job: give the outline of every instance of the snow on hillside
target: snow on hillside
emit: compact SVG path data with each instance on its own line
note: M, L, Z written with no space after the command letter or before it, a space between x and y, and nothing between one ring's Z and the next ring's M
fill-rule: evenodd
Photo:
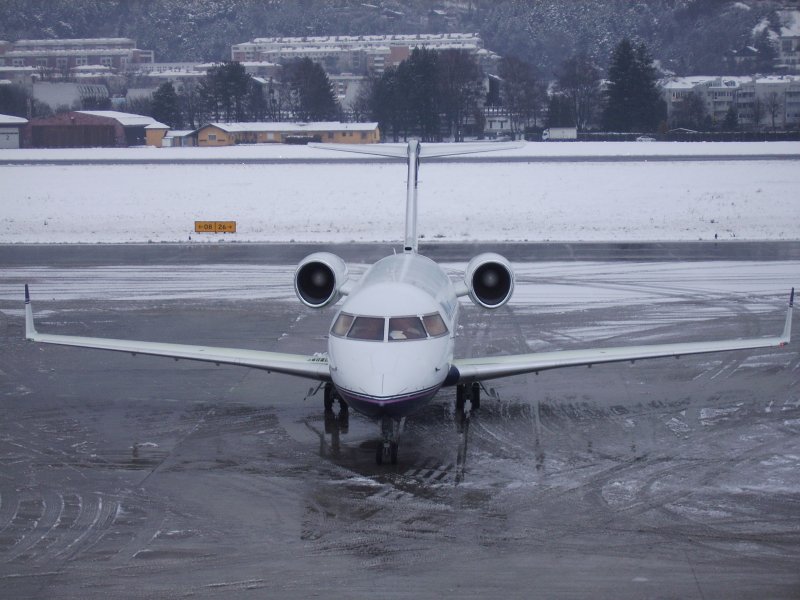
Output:
M406 168L400 163L336 163L344 155L301 147L258 147L213 149L215 154L227 151L226 157L254 154L293 157L324 155L329 162L258 164L220 164L0 165L0 243L115 242L324 241L401 241L403 230ZM796 160L756 160L585 162L423 163L420 173L419 231L424 238L437 240L586 241L735 239L800 239L800 171ZM730 155L771 153L800 155L800 144L670 144L666 143L568 144L532 144L506 153L527 153L532 157L565 153L630 156L645 153ZM61 154L101 157L175 154L188 149L135 149L127 150L16 151L38 156ZM237 234L194 234L194 220L236 220ZM197 148L185 155L204 154L211 149Z

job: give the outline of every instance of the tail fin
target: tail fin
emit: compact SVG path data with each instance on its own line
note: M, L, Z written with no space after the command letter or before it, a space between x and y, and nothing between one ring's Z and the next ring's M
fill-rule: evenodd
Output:
M786 318L784 329L781 338L782 345L789 344L791 340L792 314L794 301L795 290L796 289L792 288L790 295L789 303Z
M33 340L37 336L37 332L35 328L28 284L25 284L25 335L26 339Z
M374 155L393 158L406 158L408 169L404 252L416 253L418 249L417 226L417 193L420 158L435 158L467 154L514 149L523 147L525 143L505 143L489 142L473 144L437 144L423 148L417 140L410 140L405 149L397 146L341 144L325 144L313 143L308 145L316 148L354 153Z

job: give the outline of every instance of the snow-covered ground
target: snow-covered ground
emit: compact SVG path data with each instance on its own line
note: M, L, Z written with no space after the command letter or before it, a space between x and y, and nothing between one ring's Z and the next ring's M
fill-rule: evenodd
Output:
M234 148L45 150L0 151L0 243L152 242L287 241L400 241L403 233L405 190L405 165L384 163L336 164L337 159L355 155L294 146L255 146ZM533 144L495 154L531 156L532 162L423 163L420 173L419 233L425 238L441 241L483 240L526 241L614 241L723 239L800 240L800 168L797 160L785 160L786 155L800 156L800 142L760 144L592 143L568 144ZM52 156L107 158L198 156L297 158L323 156L333 162L258 164L160 164L2 165L4 157L24 155L45 161ZM238 228L236 235L193 234L194 220L235 220ZM777 156L760 160L646 161L649 155L736 156L755 154ZM572 155L576 158L592 154L608 161L541 163L534 156ZM614 162L613 156L643 156L642 161Z

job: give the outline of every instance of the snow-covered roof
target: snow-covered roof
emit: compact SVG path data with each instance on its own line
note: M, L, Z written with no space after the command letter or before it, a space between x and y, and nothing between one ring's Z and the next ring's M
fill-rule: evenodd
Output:
M800 36L800 11L796 10L784 10L779 12L782 25L780 32L780 35L784 37L791 37Z
M104 111L75 111L81 114L114 119L118 121L123 127L134 126L145 126L156 124L160 124L156 120L148 116L127 113L116 111ZM168 126L162 126L166 128Z
M26 119L10 115L0 114L0 125L23 125L29 122Z
M173 137L185 137L193 134L196 132L193 130L171 130L167 132L166 137L168 138Z
M378 122L368 123L317 122L302 123L272 122L243 123L208 123L203 127L213 126L229 133L248 132L274 132L301 133L323 131L374 131L378 126Z
M71 70L77 72L84 72L88 71L95 72L106 72L111 71L110 67L105 65L93 64L91 65L83 65L72 67Z
M146 126L145 125L145 129L169 129L169 126L165 124L158 122L159 121L154 121L154 122Z

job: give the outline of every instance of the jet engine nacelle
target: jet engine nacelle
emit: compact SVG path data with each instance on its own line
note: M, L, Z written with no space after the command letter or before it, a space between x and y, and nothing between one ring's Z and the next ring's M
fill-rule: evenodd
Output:
M491 309L500 307L507 303L513 293L514 283L514 275L510 263L501 255L494 253L483 253L473 258L468 264L465 274L464 281L470 297L475 304Z
M348 278L348 270L346 264L339 256L326 252L318 252L305 257L299 264L295 273L294 285L297 296L305 305L314 308L320 308L335 303L342 295L341 290Z

